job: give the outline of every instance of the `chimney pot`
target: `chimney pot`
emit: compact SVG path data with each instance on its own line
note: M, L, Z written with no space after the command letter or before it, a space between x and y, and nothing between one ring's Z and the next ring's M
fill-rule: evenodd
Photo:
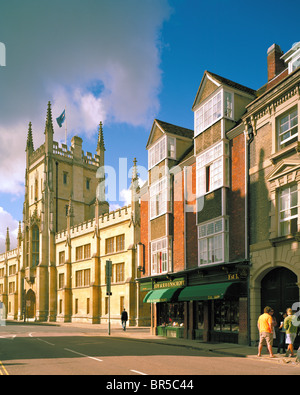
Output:
M279 45L275 44L274 44L268 49L267 54L268 74L268 81L272 80L275 77L283 71L286 67L285 63L283 59L281 59L283 53Z

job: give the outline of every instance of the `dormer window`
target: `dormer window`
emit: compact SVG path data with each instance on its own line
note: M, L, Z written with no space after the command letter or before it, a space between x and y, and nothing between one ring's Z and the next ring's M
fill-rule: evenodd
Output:
M291 62L291 72L297 69L300 65L300 53L299 56Z
M216 94L208 100L195 111L194 119L194 123L195 137L216 122L219 121L222 117L226 117L233 120L233 93L227 91L221 90Z
M163 160L167 158L172 159L176 159L176 139L172 137L165 135L160 139L149 149L148 154L148 169L150 169Z
M295 42L297 43L294 43L291 49L284 54L284 55L280 58L284 60L284 62L288 64L288 70L289 74L296 70L300 65L300 42Z

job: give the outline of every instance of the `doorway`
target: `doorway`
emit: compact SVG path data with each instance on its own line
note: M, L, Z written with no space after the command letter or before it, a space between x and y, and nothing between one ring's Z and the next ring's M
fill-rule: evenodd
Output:
M26 308L25 314L27 319L35 318L35 307L36 299L34 291L33 292L30 288L26 294L25 305L25 310Z
M261 311L262 313L265 306L270 306L274 311L274 315L279 325L281 318L281 314L285 312L287 308L292 306L295 302L299 302L299 289L297 285L297 278L296 274L289 270L283 267L272 269L262 280L261 283ZM295 344L299 342L299 337L297 337ZM277 345L277 339L274 340L274 345Z

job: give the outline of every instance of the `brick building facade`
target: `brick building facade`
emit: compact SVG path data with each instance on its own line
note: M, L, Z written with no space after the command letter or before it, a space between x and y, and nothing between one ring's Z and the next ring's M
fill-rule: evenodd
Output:
M179 127L155 121L147 145L149 160L149 181L142 191L142 212L147 228L141 230L141 243L145 246L143 276L139 281L145 303L151 303L151 325L153 333L216 341L226 341L244 343L255 343L258 339L257 318L266 304L273 306L277 319L286 308L299 301L299 217L298 202L300 198L299 179L299 133L298 129L300 44L296 43L285 55L275 43L267 52L268 83L256 91L207 71L204 74L193 104L194 118L193 137L183 157L179 155L168 156L168 134L176 140L176 150L182 142L178 139ZM161 185L162 179L168 175L169 184L153 193L153 172L158 169L156 182ZM159 237L167 237L167 250L157 249ZM164 208L154 216L150 214L154 204ZM166 264L157 271L157 260ZM153 152L159 151L156 161L152 161ZM161 202L171 196L171 202L165 205ZM163 173L162 169L166 160L168 172Z

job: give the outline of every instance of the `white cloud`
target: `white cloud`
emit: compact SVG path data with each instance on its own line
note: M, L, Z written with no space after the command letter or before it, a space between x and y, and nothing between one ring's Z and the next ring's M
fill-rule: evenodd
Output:
M21 193L25 167L25 148L28 123L32 120L34 143L36 148L42 143L45 121L47 102L51 100L54 120L67 105L68 135L85 132L89 135L96 133L99 122L121 122L136 126L149 126L159 108L159 94L161 87L160 52L161 45L160 32L163 23L169 16L171 11L167 0L117 0L111 1L77 0L67 1L53 0L47 4L33 0L22 1L12 0L2 5L0 14L1 40L5 43L7 51L6 67L0 68L0 192ZM55 129L56 141L64 140L64 127Z
M125 188L120 191L120 201L125 203L123 204L125 205L130 205L131 203L131 192L130 187L127 189L125 189ZM140 187L145 184L145 180L139 178L138 182ZM137 167L140 168L140 166Z
M10 248L12 249L16 248L17 245L18 223L11 215L11 214L6 211L1 207L0 208L0 253L3 253L5 250L5 243L6 237L7 227L9 228L10 240Z
M26 125L23 126L23 133L21 126L18 124L10 128L4 128L0 126L0 193L10 193L16 195L24 194L25 159L25 145L26 139L23 137L26 136Z

